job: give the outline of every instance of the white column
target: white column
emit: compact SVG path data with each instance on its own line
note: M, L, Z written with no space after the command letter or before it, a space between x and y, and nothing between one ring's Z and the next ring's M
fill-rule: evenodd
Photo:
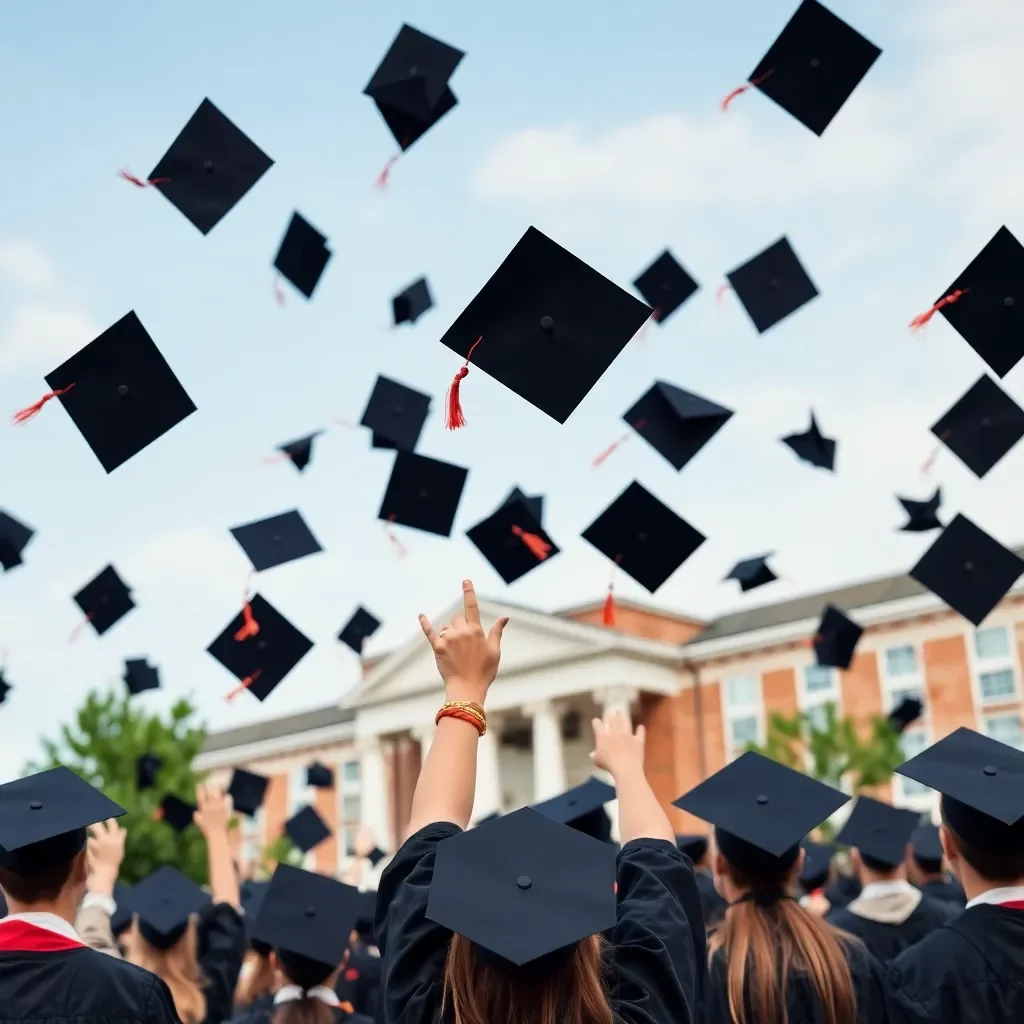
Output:
M472 820L474 823L480 819L502 809L502 795L500 775L498 733L496 716L488 715L488 729L479 740L478 749L476 783Z
M411 731L413 738L420 744L421 766L425 760L433 740L436 728L432 721L427 724L416 728Z
M387 852L394 852L389 849L392 839L389 821L390 812L383 755L378 737L369 737L360 744L360 787L361 823L372 835L375 842Z
M558 708L552 701L542 701L523 709L532 719L533 772L534 780L534 802L540 802L563 793L567 787L562 745L561 718Z
M606 721L613 712L622 711L632 724L632 715L631 706L637 695L636 690L626 687L613 687L608 689L594 692L593 696L602 711L602 716ZM611 820L611 831L612 837L616 842L620 841L618 803L616 799L605 806ZM608 773L602 771L600 775L611 784L612 780Z

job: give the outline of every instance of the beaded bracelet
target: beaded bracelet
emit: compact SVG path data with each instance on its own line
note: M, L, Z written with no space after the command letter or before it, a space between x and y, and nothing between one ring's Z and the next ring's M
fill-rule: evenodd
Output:
M480 736L484 735L487 729L486 716L482 707L474 702L458 701L452 701L444 704L435 717L435 726L442 718L451 717L475 726Z

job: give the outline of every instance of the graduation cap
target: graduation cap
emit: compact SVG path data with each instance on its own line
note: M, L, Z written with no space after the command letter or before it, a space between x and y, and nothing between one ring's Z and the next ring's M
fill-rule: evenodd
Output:
M275 163L208 99L204 99L178 136L150 174L148 182L156 188L206 236Z
M700 863L706 855L709 847L709 837L705 835L684 834L675 836L677 848L688 856L694 864Z
M1024 410L987 375L983 375L931 428L933 434L977 476L982 479L1024 435Z
M813 644L817 666L848 669L853 658L856 646L863 632L863 628L846 616L841 610L830 604L826 604L813 639Z
M812 410L809 429L805 433L788 435L781 440L802 460L810 463L816 467L834 471L836 441L825 436L820 430Z
M332 255L324 236L298 213L294 212L274 261L274 266L280 274L292 283L307 299L311 297Z
M937 872L941 870L944 854L937 826L929 824L916 827L911 837L912 851L913 858L923 869L932 872Z
M284 827L285 833L296 847L303 853L307 853L331 835L330 830L318 813L312 806L306 806L286 821Z
M235 768L227 792L232 799L234 810L249 817L255 817L265 797L270 781L268 777L242 769Z
M0 566L3 570L8 571L22 564L22 554L33 536L35 531L19 521L5 511L0 510Z
M426 277L421 277L393 297L392 302L393 320L396 327L404 323L415 324L420 317L434 306Z
M457 105L458 100L450 88L446 88L436 106L432 109L428 118L424 119L412 116L394 107L378 101L376 103L377 109L402 152L406 151L421 137ZM377 180L380 187L386 185L390 169L396 158L392 157Z
M196 884L171 865L163 865L133 887L131 898L133 908L138 917L140 931L144 939L157 949L166 950L175 944L185 933L191 916L200 912L210 903L210 897Z
M543 515L544 499L543 495L527 496L519 487L515 487L505 500L504 504L508 505L517 502L521 502L526 505L534 519L539 523L543 523Z
M591 777L587 781L568 790L558 796L534 805L533 809L548 818L607 843L611 841L611 822L603 805L616 798L615 787L595 777Z
M446 838L438 844L425 917L466 938L500 964L521 967L562 950L569 952L577 942L611 928L616 920L615 871L616 849L564 826L533 809L526 807L499 819L483 829L474 829Z
M234 638L245 627L246 619L244 611L240 612L208 647L207 652L218 661L241 682L240 689L247 690L260 701L265 700L276 687L313 647L313 643L264 598L257 594L247 603L252 617L258 625L258 632L240 641Z
M378 515L380 520L443 536L450 536L468 473L467 469L400 449L396 455L392 470Z
M787 238L783 237L747 262L725 276L759 333L763 333L818 296L819 292L798 259Z
M249 558L254 570L259 572L323 551L322 547L313 535L298 510L292 510L266 519L231 528L230 532Z
M472 364L557 421L563 424L650 316L651 309L532 226L442 338L440 342L468 361L473 346ZM461 425L453 420L453 408L449 408L448 426Z
M330 788L334 783L334 773L332 769L315 760L314 762L307 766L307 786L318 788Z
M834 851L832 846L805 840L801 845L805 855L799 878L801 888L807 893L823 888L827 882L831 868L831 862Z
M197 806L189 803L174 794L166 794L161 801L158 817L176 831L180 833L193 824L194 816L197 810Z
M491 515L467 531L466 535L508 585L558 554L560 550L546 533L525 500L512 500L504 503Z
M896 707L887 716L888 720L898 734L902 735L911 725L921 717L924 706L921 700L915 697L904 697Z
M7 681L5 677L3 668L0 668L0 706L4 703L8 694L13 688Z
M113 566L109 565L96 577L82 588L73 598L96 633L101 636L136 606L131 596L131 591L122 580Z
M682 469L726 423L733 414L732 410L664 381L656 381L648 391L624 414L623 419L678 471Z
M664 322L689 298L700 288L697 283L667 249L632 283L650 307L654 308L652 318L659 324Z
M155 787L158 774L163 764L163 759L154 753L146 752L136 759L136 787L140 791Z
M742 593L775 581L778 577L767 564L767 560L771 557L773 553L742 560L736 564L725 579L739 581Z
M313 444L316 439L321 435L323 431L317 431L312 434L278 446L277 451L290 461L299 472L303 471L311 461Z
M147 447L195 411L196 407L176 377L136 314L131 311L44 378L51 391L38 401L15 414L15 422L23 423L37 414L49 400L58 399L108 474Z
M755 752L749 750L675 801L673 805L715 826L719 849L733 863L740 867L733 858L751 852L736 843L736 839L773 858L779 858L795 850L806 835L848 801L850 797L836 789Z
M372 867L376 867L379 862L384 859L387 855L383 850L375 846L366 857L370 862ZM500 812L494 812L494 816L500 816Z
M913 320L911 326L922 326L938 311L1001 379L1024 357L1024 247L1004 225L929 310Z
M1024 572L1024 560L991 537L962 514L956 515L908 574L977 627L1013 586Z
M585 539L652 594L700 547L707 538L635 481L581 534Z
M803 0L800 6L747 80L818 136L822 134L881 54L880 49L816 0Z
M131 926L134 914L131 903L133 887L120 881L115 881L113 894L116 910L110 918L110 924L112 935L116 939Z
M368 938L374 938L374 919L376 908L377 892L370 890L359 891L358 910L358 916L352 928L360 935Z
M387 447L414 452L430 407L431 397L384 376L378 376L360 423L372 431L374 447Z
M148 665L148 659L130 659L125 661L125 670L123 678L130 694L134 696L146 691L160 688L160 677L158 668Z
M0 785L0 866L26 877L31 877L72 859L85 846L87 826L123 815L126 811L66 767L60 766Z
M361 655L364 644L377 630L382 623L363 607L359 606L339 633L337 639L354 651L357 655Z
M934 495L926 501L919 501L896 496L908 517L908 521L900 528L901 532L926 532L936 529L942 529L943 525L939 519L937 513L942 501L941 488L936 488Z
M838 844L857 848L869 867L877 869L894 869L904 861L906 848L921 816L915 811L897 808L862 794L857 800L852 812L836 838Z

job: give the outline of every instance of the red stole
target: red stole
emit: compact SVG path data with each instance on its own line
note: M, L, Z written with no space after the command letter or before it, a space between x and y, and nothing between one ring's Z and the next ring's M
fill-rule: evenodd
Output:
M19 919L0 920L0 952L63 952L86 947L84 943L53 931Z
M1001 907L1018 910L1024 910L1024 900L1014 900L997 904L995 904Z

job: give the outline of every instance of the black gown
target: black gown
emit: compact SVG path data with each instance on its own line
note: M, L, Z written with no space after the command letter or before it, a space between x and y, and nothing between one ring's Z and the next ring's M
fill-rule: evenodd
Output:
M931 898L951 905L960 910L964 909L967 901L963 888L957 880L953 879L929 881L920 886L920 891L925 895Z
M888 965L889 988L895 1008L889 1019L910 1024L926 1021L940 1024L1017 1024L1024 1020L1024 910L982 904L965 910Z
M273 1017L275 1008L273 995L266 995L254 1000L252 1004L233 1018L232 1024L269 1024ZM334 1009L334 1024L372 1024L371 1018L358 1014L350 1014L344 1009Z
M713 876L708 872L698 869L695 874L706 929L709 931L720 922L724 915L727 904L724 898L720 895L715 887Z
M618 1024L696 1024L705 971L705 943L699 897L690 860L670 841L640 838L624 845L617 857L618 921L608 934L612 1007ZM436 1024L440 1019L444 965L451 933L425 917L437 843L462 831L456 824L439 822L424 827L406 840L382 875L379 883L375 932L383 961L382 1016L389 1024ZM445 1024L452 1020L450 1007L446 1011Z
M840 874L827 887L824 894L833 909L843 908L859 896L862 887L858 879L852 876Z
M207 983L203 990L206 1000L207 1010L203 1024L219 1024L232 1018L234 995L248 942L242 917L235 908L223 902L209 907L200 915L197 933L197 962Z
M867 919L852 912L849 906L831 911L826 915L826 921L834 927L856 936L880 962L886 963L949 921L952 912L948 905L922 895L920 903L901 924L887 923Z
M381 981L381 958L372 954L363 947L352 947L348 964L339 977L335 990L340 1000L350 1003L356 1012L376 1019Z

